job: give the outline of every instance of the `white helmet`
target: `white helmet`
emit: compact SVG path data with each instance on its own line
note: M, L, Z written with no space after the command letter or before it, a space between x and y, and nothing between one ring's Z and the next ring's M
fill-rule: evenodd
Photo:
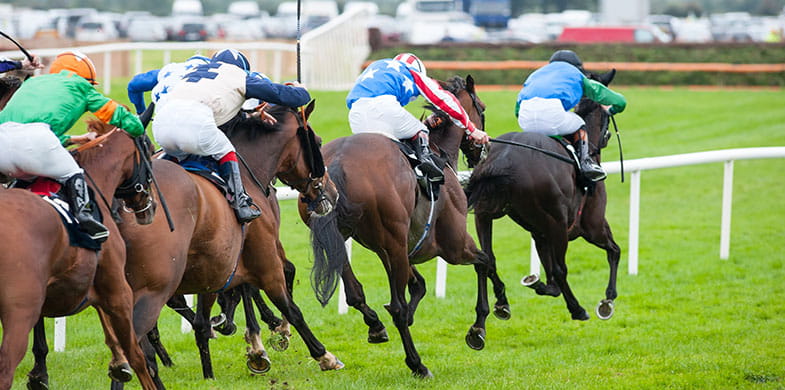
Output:
M420 73L426 76L426 69L422 61L415 55L411 53L402 53L395 56L394 59L403 62L407 67Z

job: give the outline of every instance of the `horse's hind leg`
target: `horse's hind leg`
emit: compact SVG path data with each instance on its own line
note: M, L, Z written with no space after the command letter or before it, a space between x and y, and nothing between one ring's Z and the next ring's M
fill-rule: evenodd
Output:
M410 300L408 304L409 308L409 326L413 326L414 315L419 303L426 293L426 286L424 277L418 272L415 266L411 266L412 276L409 280L408 285Z
M33 330L33 343L32 350L35 362L32 370L27 374L28 378L27 388L31 390L45 390L49 388L48 375L48 371L46 363L46 359L49 351L47 342L43 317L40 317Z
M261 341L259 324L255 317L252 296L252 290L257 290L249 284L243 284L237 287L241 293L246 322L245 340L250 346L247 351L246 355L247 359L246 363L249 370L255 374L260 374L268 372L271 367L271 363L267 353Z
M214 379L214 372L212 366L209 345L209 340L211 336L211 328L209 320L210 310L216 298L216 294L208 293L198 294L198 300L196 314L194 319L193 326L197 347L200 354L203 376L206 379Z
M498 318L504 320L510 319L511 315L510 306L507 298L505 285L497 274L496 259L492 247L492 237L493 221L491 217L478 213L475 216L475 225L481 248L488 257L487 268L487 275L490 279L492 283L496 302L494 306L494 315Z
M591 317L579 303L572 291L567 281L568 268L567 267L565 258L568 242L566 230L559 230L551 233L548 240L542 239L536 241L539 254L546 262L551 264L550 275L553 279L560 290L573 319L576 320L587 320Z
M384 324L380 321L376 312L367 305L362 285L357 279L352 270L350 264L346 263L342 275L342 279L344 283L347 304L362 313L365 324L369 327L368 338L368 343L381 343L390 341Z

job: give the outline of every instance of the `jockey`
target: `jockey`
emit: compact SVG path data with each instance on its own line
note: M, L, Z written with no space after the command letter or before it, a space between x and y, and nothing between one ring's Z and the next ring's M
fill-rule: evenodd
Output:
M83 171L63 145L74 143L84 143L94 138L96 134L90 133L80 136L64 135L86 111L93 112L98 119L123 129L133 136L143 135L144 130L138 118L119 104L96 91L94 87L96 74L94 65L88 57L77 51L67 51L58 55L50 67L50 74L31 78L23 83L0 113L0 171L14 178L28 178L32 176L44 176L55 180L63 185L72 212L84 231L101 243L108 237L109 233L105 226L93 218L89 209L89 197Z
M517 99L515 114L521 129L550 136L559 136L572 134L572 142L578 150L579 169L584 176L593 181L603 180L607 175L602 167L591 159L589 153L588 142L583 119L571 110L578 104L583 95L599 103L612 115L622 112L626 106L626 100L623 95L611 90L599 82L592 80L585 76L582 63L577 54L569 50L558 50L551 57L549 63L533 72L525 81Z
M256 98L266 102L294 107L302 106L310 100L309 92L298 84L288 85L273 83L268 79L251 74L248 59L235 49L225 49L215 54L209 63L198 66L185 75L161 100L153 124L153 133L156 140L168 155L182 159L190 155L211 156L219 162L219 174L227 182L231 204L240 223L248 222L262 215L244 190L235 149L225 134L217 128L237 116L247 98Z
M127 87L127 91L129 99L134 105L138 114L141 115L146 109L144 98L144 92L151 91L151 102L156 105L160 98L165 94L169 92L170 88L186 74L198 65L209 63L210 59L207 57L199 55L194 55L183 62L177 63L171 63L160 69L156 69L143 73L138 74L132 78Z
M20 61L11 60L6 58L0 58L0 73L4 73L13 70L19 70L17 69L31 70L40 69L44 67L38 56L32 55L33 59L32 62L26 57Z
M427 126L403 108L422 94L427 101L450 116L457 125L465 129L470 138L476 143L485 145L489 140L488 134L476 128L454 95L441 88L438 82L426 76L426 70L423 64L414 54L402 53L391 59L382 59L371 63L359 77L346 98L346 102L349 109L349 123L353 133L379 133L395 139L409 139L415 142L415 151L420 162L419 169L432 181L442 181L444 172L432 161Z

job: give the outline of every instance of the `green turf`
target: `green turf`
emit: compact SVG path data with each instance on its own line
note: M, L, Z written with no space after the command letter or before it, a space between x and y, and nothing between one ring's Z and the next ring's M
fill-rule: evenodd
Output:
M722 163L642 172L639 275L627 275L629 186L616 175L608 176L608 220L622 249L616 313L608 322L596 319L592 309L603 296L608 274L604 252L582 241L573 241L568 251L569 280L578 299L594 318L586 322L571 321L562 298L541 297L517 283L528 271L529 235L505 218L496 222L494 241L500 275L506 281L513 317L507 322L489 317L486 349L471 351L462 340L474 318L475 276L471 267L449 267L446 300L434 297L435 261L418 267L428 282L429 293L421 304L410 331L423 360L436 377L426 382L412 378L405 364L400 338L382 305L390 298L386 276L377 258L355 244L353 264L371 305L388 327L391 342L377 346L366 343L367 330L358 312L338 315L335 297L325 309L318 305L309 284L310 259L307 230L296 214L294 201L282 201L283 225L281 236L288 255L298 268L295 297L315 335L347 365L341 372L321 372L296 334L287 352L269 351L274 367L267 375L251 376L245 368L243 336L222 337L211 343L216 380L203 380L192 335L179 332L179 317L165 308L161 322L163 338L177 366L163 369L161 375L169 389L501 389L640 389L663 388L694 389L782 389L785 385L785 293L782 288L785 277L785 239L782 171L785 160L736 161L730 259L719 260ZM658 89L618 88L629 100L627 111L617 116L627 159L730 148L785 145L785 90L770 91ZM49 354L52 389L92 389L108 386L106 371L109 356L93 309L68 319L68 343L66 352ZM343 92L314 92L318 105L311 119L313 127L326 141L349 134ZM487 106L487 129L493 137L517 128L512 114L516 91L480 93ZM29 352L17 371L13 389L22 389L33 360ZM604 161L618 160L618 147L614 139L604 153ZM119 82L112 95L126 103ZM140 388L135 380L128 388Z

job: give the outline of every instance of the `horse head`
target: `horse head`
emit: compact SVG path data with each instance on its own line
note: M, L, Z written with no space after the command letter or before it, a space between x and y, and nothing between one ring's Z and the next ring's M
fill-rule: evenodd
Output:
M448 115L437 110L432 106L428 106L440 120L436 121L438 125L431 129L430 133L432 142L441 148L447 153L452 164L457 163L457 149L461 150L466 158L468 167L472 167L479 163L485 147L476 145L469 139L464 130L455 125ZM469 116L469 118L480 130L484 130L485 122L485 105L476 94L474 80L471 75L467 75L466 80L456 75L445 82L439 81L441 86L456 97Z
M255 161L252 165L257 166L276 165L268 169L284 183L302 194L301 201L308 205L308 210L319 215L325 215L332 211L338 196L337 188L329 179L320 149L322 141L311 127L308 118L313 111L316 102L312 101L301 112L289 107L278 105L265 107L265 114L275 118L276 124L266 123L255 115L241 120L226 133L238 148L254 147L250 141L260 134L267 138L259 143L274 148L275 151L262 156L257 146L253 157L247 152L246 156ZM272 161L273 152L277 157L276 161ZM243 139L240 134L245 134Z
M591 146L590 154L599 160L601 149L605 148L611 135L609 129L609 114L604 110L600 104L584 97L581 100L575 109L575 113L582 117L585 121L588 140ZM613 69L607 73L599 74L588 72L588 77L593 80L598 81L607 86L611 83L617 71Z
M102 153L125 156L120 163L106 165L103 169L119 171L119 185L114 185L115 190L113 196L122 203L124 211L133 213L138 224L145 225L152 223L157 205L154 201L150 191L152 180L152 167L151 162L152 144L149 138L145 135L133 138L121 130L96 119L87 120L88 130L96 133L100 137L75 149L75 153L80 156L80 162L94 159L90 155ZM103 176L111 173L107 171Z

